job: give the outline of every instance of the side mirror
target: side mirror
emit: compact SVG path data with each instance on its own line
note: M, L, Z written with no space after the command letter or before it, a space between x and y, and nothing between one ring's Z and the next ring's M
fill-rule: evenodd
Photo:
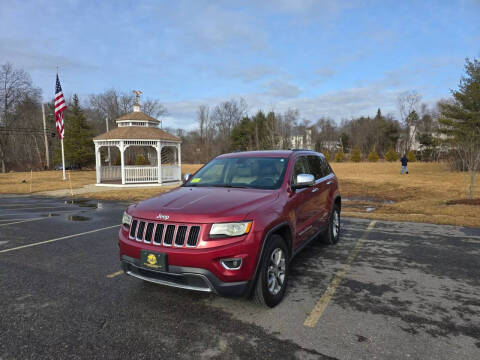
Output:
M312 186L314 185L315 179L313 175L311 174L298 174L296 184L292 185L292 188L295 189L300 189Z
M184 183L188 182L192 175L193 174L187 173L184 175L184 180L183 178Z

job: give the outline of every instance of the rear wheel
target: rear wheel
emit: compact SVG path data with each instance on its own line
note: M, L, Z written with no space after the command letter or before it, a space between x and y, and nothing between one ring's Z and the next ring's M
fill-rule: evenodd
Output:
M263 254L262 257L257 280L254 291L254 298L257 303L270 307L274 307L283 299L286 288L288 277L288 252L286 244L283 238L279 235L275 234L269 239Z
M339 241L340 235L340 228L341 230L340 223L341 225L340 218L340 211L339 206L335 204L330 215L329 224L328 228L326 232L323 237L323 241L327 244L335 244Z

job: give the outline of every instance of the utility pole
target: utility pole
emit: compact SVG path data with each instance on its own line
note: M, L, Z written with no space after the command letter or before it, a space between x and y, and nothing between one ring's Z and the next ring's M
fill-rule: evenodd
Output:
M45 149L45 153L47 169L50 169L50 165L49 150L47 133L46 128L46 119L44 105L42 101L42 109L43 127L44 135Z
M109 165L111 168L111 159L110 146L107 147L108 155L108 159ZM109 131L108 116L105 118L106 124L106 128L107 132Z

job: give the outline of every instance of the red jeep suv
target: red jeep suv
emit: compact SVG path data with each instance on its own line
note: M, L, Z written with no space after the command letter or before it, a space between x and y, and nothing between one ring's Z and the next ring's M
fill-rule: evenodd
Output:
M123 216L122 225L119 235L120 257L123 269L128 275L151 282L181 288L234 296L247 296L252 294L259 303L272 307L282 301L287 285L290 259L313 239L321 238L331 245L339 241L341 200L336 176L322 154L306 150L241 152L221 155L208 162L192 176L187 174L183 185L172 191L129 206Z

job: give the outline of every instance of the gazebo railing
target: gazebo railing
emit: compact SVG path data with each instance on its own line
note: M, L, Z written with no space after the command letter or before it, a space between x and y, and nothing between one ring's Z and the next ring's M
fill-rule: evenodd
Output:
M122 176L121 175L121 166L102 166L101 169L101 179L104 180L121 180Z
M158 167L154 166L125 166L125 183L143 183L158 182ZM163 167L162 170L163 172Z
M181 180L181 170L180 165L164 165L162 164L161 168L161 172L162 182L171 181L177 181Z

